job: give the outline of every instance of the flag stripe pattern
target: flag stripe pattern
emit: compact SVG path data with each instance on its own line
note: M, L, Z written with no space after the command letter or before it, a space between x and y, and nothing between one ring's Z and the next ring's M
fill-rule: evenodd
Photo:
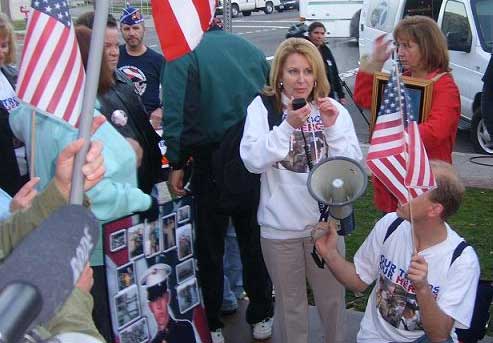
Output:
M207 30L212 19L215 9L215 0L152 0L152 9L155 26L160 42L162 50L166 60L171 61L180 57L192 51L199 43L203 35Z
M24 47L19 73L17 88L17 95L24 102L46 114L54 116L69 123L73 126L77 126L81 110L85 75L79 50L68 7L67 0L32 0L32 13L28 22Z
M379 179L402 205L412 199L435 187L435 179L431 170L426 152L420 137L418 125L412 112L408 95L403 83L396 71L393 71L384 92L384 96L374 129L367 158L367 164L373 175Z

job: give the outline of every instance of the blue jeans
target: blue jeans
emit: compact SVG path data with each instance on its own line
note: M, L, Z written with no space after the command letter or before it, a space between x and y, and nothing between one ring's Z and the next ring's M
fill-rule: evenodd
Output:
M244 291L242 273L243 271L240 256L239 248L235 231L233 226L231 224L227 230L225 238L224 269L224 287L222 307L223 312L235 309L238 307L237 300Z

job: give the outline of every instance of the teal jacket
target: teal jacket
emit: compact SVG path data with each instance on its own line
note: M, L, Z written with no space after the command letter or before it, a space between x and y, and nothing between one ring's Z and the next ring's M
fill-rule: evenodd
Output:
M188 158L205 147L216 144L220 142L226 130L243 119L246 115L246 110L248 106L265 85L268 78L269 66L263 53L253 45L241 37L219 30L206 32L201 42L194 51L177 60L167 63L162 71L161 80L163 91L164 118L163 123L163 134L167 147L167 157L174 168L180 168Z
M92 139L101 141L104 145L103 155L106 170L104 178L86 194L91 202L91 209L97 218L102 221L110 221L137 212L147 210L151 204L151 198L137 187L136 155L126 140L108 123L104 123L94 135ZM35 159L34 164L35 176L41 177L38 186L39 191L45 189L55 173L56 161L59 154L68 144L77 138L78 130L64 122L51 117L36 113L35 137ZM31 125L32 109L22 104L10 113L10 125L14 135L26 144L28 155L31 155ZM102 265L102 241L101 237L91 259L91 265Z

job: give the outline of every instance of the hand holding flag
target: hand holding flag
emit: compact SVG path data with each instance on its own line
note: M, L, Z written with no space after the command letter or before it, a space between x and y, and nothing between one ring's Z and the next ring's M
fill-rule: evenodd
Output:
M431 170L425 148L422 143L416 118L411 109L409 97L396 67L393 70L384 92L383 102L378 115L367 158L367 165L372 172L398 200L401 204L405 204L412 199L436 187L436 182Z

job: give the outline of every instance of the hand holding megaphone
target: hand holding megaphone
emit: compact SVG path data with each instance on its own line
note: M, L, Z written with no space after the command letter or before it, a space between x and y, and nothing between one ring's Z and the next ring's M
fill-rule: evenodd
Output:
M312 233L312 237L314 241L315 246L318 253L322 258L328 258L333 253L337 253L337 243L338 239L337 226L336 222L334 220L330 220L326 222L321 222L314 226Z

